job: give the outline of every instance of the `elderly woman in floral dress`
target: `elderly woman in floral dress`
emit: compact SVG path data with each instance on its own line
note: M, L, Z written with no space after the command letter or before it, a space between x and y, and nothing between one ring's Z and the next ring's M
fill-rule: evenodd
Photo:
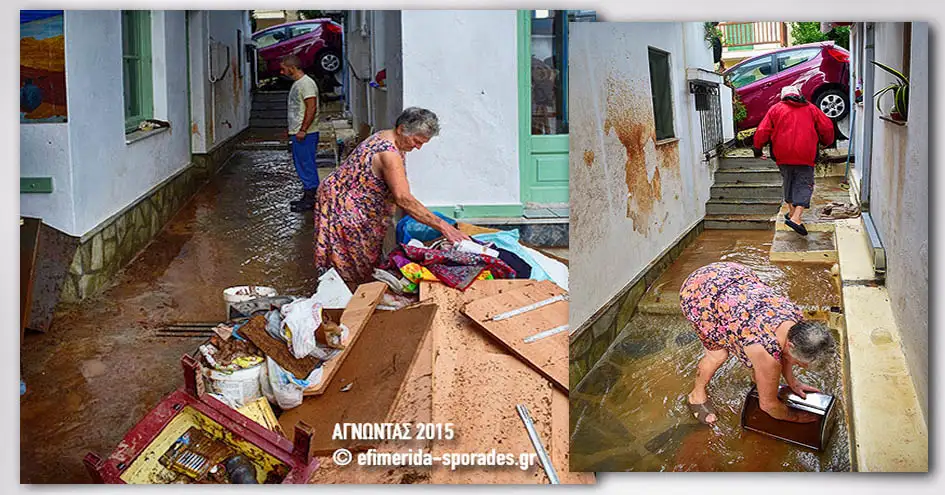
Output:
M323 181L318 190L314 213L315 241L315 265L322 271L333 267L346 282L356 284L370 280L382 254L383 241L397 206L418 221L440 232L452 243L470 238L428 210L411 194L405 168L405 156L407 152L418 150L439 132L439 124L435 113L425 109L412 107L405 109L396 120L394 128L377 132L359 144L342 165Z
M705 353L698 365L694 388L688 396L688 405L695 418L706 425L717 421L717 413L707 393L706 386L716 372L732 353L753 372L761 409L776 419L797 422L813 422L818 418L812 414L789 408L778 397L781 375L793 392L803 398L807 393L820 391L797 380L792 370L795 364L805 368L829 358L835 346L834 338L825 324L804 321L799 308L775 289L763 283L751 269L738 263L722 262L707 265L693 272L683 284L680 293L682 311L692 324L704 347Z

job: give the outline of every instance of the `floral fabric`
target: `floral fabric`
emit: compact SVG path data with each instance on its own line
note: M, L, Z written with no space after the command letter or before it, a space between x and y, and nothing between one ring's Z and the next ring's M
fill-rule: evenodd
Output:
M680 291L681 309L694 328L705 348L711 350L726 349L748 367L753 367L744 349L752 344L761 344L770 355L780 361L782 350L775 333L777 327L785 321L801 321L803 316L799 308L778 291L761 281L753 271L744 265L729 262L711 263L695 271L684 282Z
M383 241L395 209L391 193L385 181L373 173L371 166L373 159L377 153L392 151L404 156L391 141L374 134L358 145L342 165L326 178L318 189L314 215L314 236L315 240L314 259L316 267L323 270L333 267L346 282L360 283L370 280L374 269L381 257Z
M515 277L515 271L500 259L484 255L465 253L454 250L446 250L422 248L406 245L402 245L391 253L384 268L397 268L409 279L415 283L421 280L430 280L430 276L450 287L465 290L476 280L491 279L506 279Z

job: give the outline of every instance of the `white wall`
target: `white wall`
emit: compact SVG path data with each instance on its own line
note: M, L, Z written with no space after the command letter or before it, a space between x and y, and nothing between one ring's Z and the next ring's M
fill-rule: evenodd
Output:
M72 186L72 171L69 160L69 141L68 124L20 124L20 177L52 177L53 193L48 193L20 194L20 215L40 218L47 224L64 232L75 234L75 213ZM67 100L67 107L71 112L71 101Z
M886 284L902 338L902 343L924 412L928 419L928 249L929 215L928 130L929 114L928 85L928 23L913 23L908 126L902 127L876 118L873 124L873 153L871 164L870 210L886 251ZM875 60L898 69L903 67L903 23L876 23ZM881 88L893 82L893 77L877 68L874 87ZM887 96L880 103L885 113L892 104L892 98Z
M155 17L162 16L166 33L166 67L154 71L167 74L166 86L154 86L155 95L164 92L167 96L167 120L171 123L172 132L164 132L127 145L124 126L121 19L120 11L66 11L67 69L69 100L69 126L71 157L74 178L75 234L81 236L190 163L187 133L186 69L184 26L184 12L155 12ZM154 61L156 65L162 62L159 58Z
M515 10L497 11L474 11L405 11L401 12L403 47L403 106L420 106L434 111L441 120L441 133L421 150L410 153L407 159L407 169L413 193L426 205L520 204L518 138L518 83L516 31L516 14Z
M359 131L363 125L370 125L370 118L368 114L368 93L370 89L364 79L370 77L370 52L371 46L368 28L371 11L358 10L356 11L349 11L347 20L348 28L345 33L346 53L349 64L348 68L350 107L354 130Z
M201 11L193 13L190 24L190 52L192 75L192 124L196 124L196 129L191 129L194 153L207 153L248 127L251 105L251 80L250 65L237 43L237 30L242 29L244 44L252 35L247 11L234 10L230 11ZM242 76L237 61L242 60ZM211 77L218 80L211 82Z
M572 278L571 324L577 328L703 217L712 179L709 164L702 161L700 123L686 79L686 68L711 69L711 51L702 40L701 23L579 23L570 25L570 107L571 111L570 156L571 267L577 276ZM669 52L673 90L675 132L678 142L656 146L648 57L648 45Z

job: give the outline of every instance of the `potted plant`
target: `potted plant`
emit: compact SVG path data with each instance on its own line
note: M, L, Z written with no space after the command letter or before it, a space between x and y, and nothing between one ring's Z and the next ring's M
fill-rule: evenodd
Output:
M902 122L906 122L908 115L909 85L909 79L899 71L881 63L873 61L873 64L894 76L897 80L888 86L876 92L874 95L877 101L877 108L882 115L881 101L881 97L888 92L892 92L894 99L893 105L890 109L889 118L895 121Z

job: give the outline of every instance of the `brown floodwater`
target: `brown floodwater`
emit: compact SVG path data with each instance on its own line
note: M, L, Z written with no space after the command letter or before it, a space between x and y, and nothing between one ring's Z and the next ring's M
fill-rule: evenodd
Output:
M46 334L27 333L21 347L21 374L28 390L20 399L20 483L91 483L81 459L89 450L107 456L126 434L163 397L182 385L181 356L194 350L203 338L161 337L156 332L170 323L221 321L226 315L221 293L227 286L252 284L271 286L286 295L311 295L318 281L312 259L312 215L288 212L289 201L301 195L301 185L286 151L240 151L184 206L144 250L99 294L77 304L60 304ZM330 169L318 170L323 177Z
M671 297L688 274L707 263L723 260L743 263L757 271L764 280L785 290L798 304L827 308L840 305L840 295L830 272L831 265L774 264L768 260L772 231L707 231L675 261L645 296L662 314L647 313L643 303L600 361L571 393L572 436L571 441L571 470L584 471L850 471L852 466L844 398L842 358L839 354L820 371L796 370L801 380L837 397L839 407L824 453L801 447L743 429L740 424L741 409L752 382L749 370L733 357L726 362L709 385L709 392L720 416L714 428L699 424L687 409L686 398L692 387L697 363L702 355L702 346L689 323L678 310L678 295ZM655 302L653 290L662 287L661 301ZM676 304L676 312L668 311L667 300Z

